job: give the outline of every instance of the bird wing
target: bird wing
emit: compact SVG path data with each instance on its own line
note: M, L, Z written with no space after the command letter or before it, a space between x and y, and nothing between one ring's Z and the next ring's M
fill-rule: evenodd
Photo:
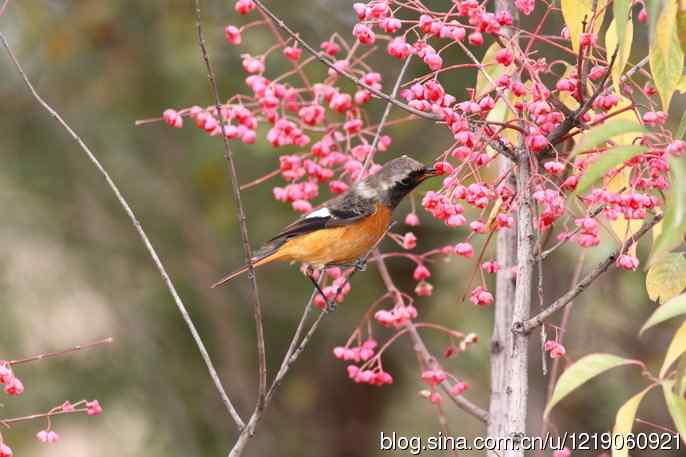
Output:
M349 225L373 214L376 212L376 205L369 201L357 201L345 199L334 199L326 205L312 212L284 228L281 232L271 239L270 242L278 240L285 240L321 229L339 227Z

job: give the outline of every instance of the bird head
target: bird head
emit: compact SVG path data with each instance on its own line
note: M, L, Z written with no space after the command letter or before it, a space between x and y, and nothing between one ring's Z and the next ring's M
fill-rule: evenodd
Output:
M439 174L434 168L426 167L421 163L405 155L385 163L380 171L361 182L362 192L368 190L377 194L376 197L384 204L390 208L395 208L405 196L425 180Z

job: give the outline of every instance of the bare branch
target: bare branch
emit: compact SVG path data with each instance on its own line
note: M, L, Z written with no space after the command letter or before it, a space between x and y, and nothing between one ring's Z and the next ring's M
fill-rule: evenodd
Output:
M226 393L208 352L186 308L157 253L130 206L109 174L82 139L69 125L36 91L17 59L9 45L4 34L0 33L0 39L15 67L20 74L24 82L36 100L69 134L77 143L104 178L118 201L125 211L139 235L152 259L184 320L201 355L207 367L208 371L225 406L239 429L243 428L244 424L240 416Z
M263 409L256 409L251 416L246 426L241 432L238 438L230 452L228 457L238 457L242 454L248 442L255 432L256 425L261 419L266 409L269 405L275 393L292 365L300 356L311 339L327 312L323 311L319 314L301 341L300 339L306 322L312 309L312 304L317 293L315 289L309 299L306 305L302 316L286 353L283 358L281 366L266 395Z
M248 268L248 275L251 283L254 317L256 328L259 379L258 388L258 400L256 404L256 410L262 409L266 394L267 375L266 356L263 325L262 309L256 277L252 260L252 253L247 226L247 220L243 206L235 163L231 149L225 134L226 121L221 114L221 103L213 69L208 54L203 34L200 7L200 0L195 0L196 26L199 44L207 72L208 78L213 95L218 118L222 127L222 135L224 150L224 156L227 162L233 196L236 207L245 258Z
M375 154L377 145L393 104L389 101L386 105L383 113L376 130L371 146L371 148L362 167L362 172L358 175L361 180L371 163ZM391 94L391 98L396 99L401 83L406 71L409 66L412 56L408 56L405 60L398 75Z
M540 326L551 316L558 311L566 306L600 276L608 270L615 262L620 255L626 254L630 248L635 243L663 218L663 214L657 214L650 220L646 220L638 231L631 236L621 247L616 250L602 262L598 265L570 290L538 314L525 321L519 321L514 323L512 331L521 334L528 334L534 329Z

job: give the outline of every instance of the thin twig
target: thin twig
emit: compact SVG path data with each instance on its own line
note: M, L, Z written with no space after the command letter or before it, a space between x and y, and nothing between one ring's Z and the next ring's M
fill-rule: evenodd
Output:
M231 185L234 201L236 206L245 259L248 267L248 275L251 283L254 317L256 328L259 379L258 384L258 398L255 409L262 409L266 393L267 376L266 355L263 326L262 309L256 277L252 260L252 253L247 226L247 220L243 206L235 163L228 140L224 134L227 122L221 114L221 103L214 72L210 61L203 34L200 7L200 0L195 0L196 25L198 41L206 68L209 82L220 123L222 127L222 135L224 150L224 156L226 160L230 176Z
M599 264L571 289L561 297L536 315L525 321L515 322L512 329L514 333L528 334L534 329L541 325L551 316L558 311L566 306L600 276L608 270L615 262L620 255L626 254L630 248L635 243L663 218L663 214L657 214L650 220L645 221L639 230L635 233L619 248Z
M305 323L312 309L312 304L317 293L315 289L311 295L286 353L283 358L281 366L268 391L265 399L264 408L255 410L251 416L246 426L240 434L229 454L229 457L237 457L242 454L248 442L254 434L257 423L260 421L274 394L280 385L292 365L300 356L311 339L327 312L323 310L310 327L304 337L300 341L300 337L305 327Z
M372 142L370 150L363 165L361 173L359 173L359 180L363 177L370 166L376 152L377 145L393 104L389 101L386 105ZM409 66L412 56L408 56L403 64L395 82L391 95L394 100L397 96L401 83L406 71Z
M111 336L91 343L81 345L77 345L67 349L58 351L50 352L24 358L9 361L9 364L14 366L20 364L43 360L47 358L62 356L72 352L82 351L80 350L88 349L107 344L111 344L114 340Z
M244 424L240 416L227 395L207 350L185 306L151 242L142 227L135 214L117 186L108 173L90 149L73 129L67 123L36 91L11 49L4 34L0 33L0 38L15 67L33 96L38 102L69 134L86 154L88 158L103 176L118 201L123 208L137 231L160 274L192 336L218 392L225 406L239 429L243 428Z
M559 248L580 231L581 231L581 227L578 227L575 229L562 239L560 240L550 248L542 252L539 256L540 260L544 260ZM588 215L589 218L594 218L602 212L605 208L605 206L599 206Z

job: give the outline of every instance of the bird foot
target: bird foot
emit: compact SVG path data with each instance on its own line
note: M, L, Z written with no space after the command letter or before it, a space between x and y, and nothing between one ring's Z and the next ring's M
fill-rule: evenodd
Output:
M367 263L366 259L361 259L356 261L353 265L354 269L357 271L362 272L366 271L367 267Z
M327 301L325 310L323 310L327 313L332 313L336 310L337 306L335 299L333 299Z

